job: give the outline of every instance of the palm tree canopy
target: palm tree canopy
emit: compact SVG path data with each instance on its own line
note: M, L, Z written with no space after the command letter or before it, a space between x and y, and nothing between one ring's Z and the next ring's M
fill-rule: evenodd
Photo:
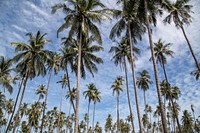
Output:
M76 97L76 88L72 88L72 90L67 92L66 97L65 95L66 99L70 98L70 101L74 100Z
M137 79L136 84L139 86L137 87L143 90L146 91L149 89L149 84L152 84L153 83L150 78L151 78L147 70L143 70L142 72L138 72L139 76Z
M86 38L89 36L89 33L93 34L96 41L100 44L102 43L102 38L101 40L100 32L97 27L94 23L102 23L100 22L104 19L110 19L110 18L106 13L111 12L107 9L106 8L104 4L103 4L98 0L67 0L66 3L67 4L58 4L52 7L52 13L54 13L59 9L63 9L63 11L66 15L64 24L57 30L57 33L59 33L63 31L64 29L68 29L70 28L68 36L72 39L73 35L78 34L79 36L80 30Z
M121 91L123 91L123 85L122 87L123 83L123 79L122 76L118 76L113 83L111 87L111 88L113 91L113 96L115 92L116 92L119 97Z
M13 42L13 43L10 44L15 47L15 52L19 52L18 53L17 55L13 57L13 61L18 63L16 67L20 72L21 76L25 77L25 74L28 74L28 77L31 79L35 77L40 75L45 76L46 73L45 62L52 57L53 52L46 50L43 49L45 45L50 41L44 38L46 34L41 34L39 30L34 37L31 32L26 35L29 36L29 44Z
M95 102L100 102L101 100L101 94L100 96L101 92L99 91L97 90L99 89L95 90L93 97L93 99L92 99L95 104L97 103Z
M184 24L190 24L191 22L191 17L190 13L193 13L191 9L192 9L193 6L188 4L187 3L191 0L177 0L173 3L168 2L169 7L168 10L169 14L164 20L165 23L169 23L170 24L172 20L174 22L176 27L179 28Z
M174 52L171 50L170 51L170 46L173 44L169 43L165 44L165 42L160 39L159 39L157 43L154 43L154 50L155 54L154 52L156 59L157 64L158 62L162 65L167 63L166 55L167 56L173 57Z
M43 99L46 94L47 89L46 89L45 85L41 84L43 85L39 85L38 89L36 89L36 95L39 95L39 99Z
M130 45L128 38L124 37L123 37L120 43L119 42L117 46L112 46L109 52L109 53L113 53L112 61L113 59L114 61L114 62L117 66L119 63L124 70L124 64L125 62L124 58L128 60L130 64L131 60L131 56ZM139 49L135 47L132 48L134 52L134 59L137 59L136 54L139 54Z
M83 94L85 97L85 99L88 98L89 102L94 99L94 97L95 95L99 96L99 94L98 94L94 94L98 92L99 93L95 85L96 84L91 83L87 85L88 89L89 90L84 91ZM98 100L98 97L97 98Z

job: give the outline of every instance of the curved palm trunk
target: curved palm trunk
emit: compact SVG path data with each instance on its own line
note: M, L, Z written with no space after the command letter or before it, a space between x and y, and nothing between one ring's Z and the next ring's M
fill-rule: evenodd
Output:
M60 102L60 107L58 121L58 133L60 133L60 119L62 108L62 99L64 92L64 87L62 87L62 92Z
M155 77L157 89L158 99L161 110L162 126L163 124L164 133L168 133L167 127L166 116L163 105L161 94L160 87L159 83L158 72L157 68L156 63L154 52L153 46L152 35L150 27L148 15L147 8L147 0L144 0L145 12L146 26L148 31L149 41L151 52L153 63Z
M131 106L130 97L129 91L128 80L127 69L125 57L124 58L124 67L125 71L126 83L127 96L128 100L129 109L130 113L131 121L133 132L134 133L135 133L135 129L133 119L133 115Z
M46 93L44 104L43 112L42 113L42 117L41 128L40 133L43 133L44 119L44 118L46 107L48 96L48 94L50 83L53 70L54 69L51 69L48 81Z
M94 102L93 117L92 126L92 132L94 132L94 125L95 113L96 106L96 102Z
M19 97L19 95L21 91L22 86L24 79L24 78L23 76L21 83L20 83L18 92L16 97L14 106L11 117L10 118L9 122L6 129L5 133L7 133L9 129L11 123L13 119L16 108Z
M71 94L71 90L69 76L67 66L66 68L66 72L67 80L68 83L67 83L69 91ZM74 112L75 113L76 112L74 102L73 100L69 100L71 101Z
M174 112L177 124L178 125L179 133L181 133L181 127L179 121L179 119L177 113L175 109L174 102L171 95L171 90L169 89L172 89L168 86L169 91L170 95L170 100L172 104L173 112ZM169 84L167 75L164 62L162 58L162 62L164 74L167 84L168 85Z
M80 29L80 38L79 42L80 40L79 44L78 55L78 61L77 72L78 70L77 75L77 85L76 100L76 107L75 120L75 124L74 133L78 133L79 119L79 107L80 93L80 80L81 76L80 78L81 74L80 76L81 62L81 55L82 41L82 32Z
M89 99L88 108L88 115L87 128L87 133L89 129L89 115L90 105L90 101Z
M19 105L16 115L17 120L18 119L20 111L20 110L24 96L25 91L27 82L28 80L28 75L27 73L24 81L24 85L22 86L24 86L22 91L22 95L21 96ZM13 129L13 133L15 133L16 127L17 127L17 123L15 121ZM20 117L19 120L20 122Z
M180 26L184 36L187 42L189 48L194 60L197 67L200 72L200 67L197 59L196 58L195 54L194 53L191 45L189 39L188 39L184 29L183 25Z
M137 112L138 116L138 120L140 132L140 133L144 132L142 130L142 126L141 121L140 112L138 100L138 95L137 90L135 77L134 64L133 58L132 43L132 37L131 32L130 23L128 20L128 27L129 35L129 39L131 51L131 63L132 75L134 86L135 99L136 103Z
M117 94L117 133L120 133L120 129L119 120L119 94Z

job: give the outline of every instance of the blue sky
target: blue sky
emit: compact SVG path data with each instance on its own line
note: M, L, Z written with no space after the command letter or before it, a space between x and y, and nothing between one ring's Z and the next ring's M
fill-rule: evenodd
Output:
M11 42L27 42L28 38L24 35L28 32L36 33L39 29L43 33L48 33L46 37L52 41L47 47L49 49L58 51L60 47L60 38L56 38L56 31L63 22L64 15L61 11L52 16L51 11L51 7L55 4L64 1L60 0L0 0L0 54L10 58L14 56L14 50L10 45ZM194 77L189 74L195 69L193 60L181 31L176 29L173 24L169 25L164 25L162 21L164 18L158 18L158 23L156 28L153 28L153 41L157 42L160 37L167 43L173 43L172 49L175 53L174 58L168 58L167 71L170 83L174 86L178 86L181 90L182 94L178 102L181 106L181 110L188 109L190 110L190 105L194 104L196 112L196 116L200 114L200 104L199 100L200 94L199 81L195 81ZM116 44L109 39L109 34L111 27L115 24L116 20L112 21L106 21L99 25L102 35L104 51L97 54L104 59L104 64L98 66L99 70L98 74L96 74L94 78L88 73L86 80L81 79L81 92L82 92L87 89L86 85L90 83L95 83L97 87L101 92L102 96L102 102L97 104L96 119L101 122L102 127L108 114L112 114L114 120L116 117L116 99L112 94L110 87L116 76L120 75L124 76L124 72L119 68L115 67L114 63L110 61L113 55L108 53L110 47ZM199 25L200 21L200 10L197 9L200 7L200 1L191 0L190 4L194 5L193 12L194 10L193 21L190 26L185 26L188 37L190 40L197 58L200 60L200 52L199 54L200 46L199 44L200 40L200 29ZM150 54L147 34L145 34L142 41L138 43L137 47L142 48L141 54L136 62L136 72L141 71L145 69L149 71L153 80L154 80L152 62L149 62ZM62 72L58 75L53 77L50 87L50 92L48 103L47 102L49 108L59 105L59 103L61 92L61 86L55 83L62 78ZM41 84L47 84L47 77L38 77L28 83L27 92L26 90L24 101L29 103L33 103L37 99L33 91ZM147 103L155 108L157 104L157 97L155 81L147 93ZM120 114L122 118L126 117L129 113L125 89L120 98ZM130 67L129 65L129 80L132 106L135 118L136 118L136 110L133 89ZM85 100L81 93L80 112L80 118L87 112L87 100ZM104 0L103 3L110 8L118 8L118 6L113 4L116 0ZM143 112L143 92L139 90L138 92L140 105L142 105L140 109ZM63 105L63 111L67 112L69 107L68 102L64 100ZM76 80L74 73L70 75L72 85L75 86ZM162 70L160 66L158 66L160 82L163 79ZM8 93L7 95L9 97L15 98L17 89L16 88L11 97ZM61 37L67 33L65 32L59 35ZM135 119L135 123L137 123L137 119ZM165 12L163 16L166 16ZM138 129L137 124L136 127Z

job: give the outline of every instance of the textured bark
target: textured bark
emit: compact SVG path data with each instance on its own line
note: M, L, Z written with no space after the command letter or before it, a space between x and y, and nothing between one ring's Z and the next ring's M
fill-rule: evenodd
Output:
M164 133L168 133L166 118L166 115L164 109L162 100L160 87L159 83L158 72L157 68L156 63L154 52L153 46L152 35L150 27L148 15L147 8L147 0L144 0L145 9L145 13L146 25L148 31L149 41L151 52L153 63L154 72L156 83L158 98L159 103L161 110L161 116L163 129Z
M80 38L79 42L80 40L79 44L78 55L78 61L77 72L78 70L77 75L77 85L76 100L76 106L75 121L75 128L74 133L78 133L79 119L79 107L80 93L80 80L81 76L80 78L81 74L80 76L81 61L81 55L82 41L82 32L80 29Z
M43 133L44 119L45 112L47 103L48 95L50 83L53 70L54 69L51 69L48 81L47 86L46 94L45 97L44 106L43 110L42 117L41 127L39 128L41 128L40 133Z
M134 63L133 58L132 43L132 39L131 32L130 23L128 20L128 27L129 35L129 39L131 50L131 63L132 75L134 86L134 90L135 96L136 106L137 110L138 120L140 132L140 133L144 132L142 130L142 126L141 121L140 112L138 100L138 96L136 82L135 76Z
M133 133L135 133L135 130L133 118L132 107L131 108L130 96L128 82L128 78L127 69L125 57L124 58L124 65L125 73L126 81L126 85L127 95L129 108L131 120L132 127L133 129Z
M16 97L14 106L11 117L10 118L8 125L5 132L6 133L8 132L9 128L14 116L17 104L17 103L19 99L19 97L21 90L24 79L24 78L23 76L21 83L20 83L18 92Z
M184 29L183 25L180 26L186 40L191 53L195 62L196 66L200 72L200 67L197 59L196 58L195 54L194 53L191 45L189 39L188 39Z
M25 93L26 85L28 80L28 74L26 74L25 80L24 80L24 85L23 86L22 94L20 100L19 106L16 114L16 118L18 118L19 117L20 110L24 96L24 93ZM15 133L16 127L17 126L17 123L16 122L14 123L14 127L13 127L13 133ZM19 118L20 119L20 118ZM20 121L20 120L19 121Z
M96 103L94 103L93 115L92 128L93 133L94 131L94 123L95 115Z

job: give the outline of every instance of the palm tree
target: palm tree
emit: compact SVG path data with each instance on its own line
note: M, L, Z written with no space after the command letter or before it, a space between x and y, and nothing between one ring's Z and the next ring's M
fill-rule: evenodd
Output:
M130 97L128 82L127 66L126 61L127 60L128 60L130 64L131 60L130 49L130 45L128 39L125 37L124 36L119 44L118 42L118 46L112 46L109 52L111 53L112 51L114 54L112 60L114 60L114 63L117 65L121 65L121 69L122 68L125 70L126 84L127 95L129 107L130 114L131 118L131 122L133 130L134 133L135 131L133 119L133 115L131 106ZM133 51L137 54L139 51L139 49L138 49L134 47L133 46Z
M92 98L92 99L94 103L93 116L92 127L92 131L94 131L94 121L95 117L96 103L99 102L100 102L101 98L100 92L101 94L101 92L97 90L99 89L96 89L93 94L94 94Z
M181 28L181 29L186 40L191 53L195 62L196 66L200 72L200 67L197 59L195 55L189 40L187 36L184 28L184 24L185 24L189 25L191 22L191 17L190 13L192 13L191 8L192 10L192 5L188 5L187 3L191 0L175 0L177 1L173 3L169 3L168 1L169 6L168 10L169 14L164 20L165 23L169 23L170 24L172 20L177 28Z
M193 132L193 120L191 115L186 109L185 111L184 109L182 118L183 130L184 132L189 133Z
M60 56L56 53L54 53L52 58L47 61L47 63L48 69L50 73L49 74L48 82L47 85L45 98L43 110L42 115L42 120L40 128L41 128L40 131L40 133L43 133L43 129L44 119L45 112L47 104L48 95L50 84L51 79L53 71L54 71L54 74L58 74L60 63L59 65L60 61Z
M135 6L138 6L137 11L137 16L140 20L140 22L145 24L148 32L149 43L151 52L151 56L153 61L153 65L155 78L157 90L159 104L161 108L161 113L162 123L164 131L164 133L168 133L167 128L166 116L165 111L163 105L161 94L159 82L158 72L156 64L156 59L154 53L153 43L152 36L152 31L150 25L150 23L154 23L152 24L156 25L156 15L158 14L162 14L162 12L159 8L158 5L166 6L162 3L166 1L164 0L156 0L152 1L144 0L139 0L137 5Z
M67 100L69 97L70 101L70 105L69 112L68 116L70 117L70 111L71 113L70 109L71 111L72 101L74 101L76 97L76 88L72 88L72 90L67 92L66 96L65 96Z
M106 120L105 127L106 128L104 128L106 133L110 133L112 129L112 118L111 114L109 114Z
M147 129L147 133L148 133L148 129L149 119L147 114L143 114L142 120L144 128L145 129L146 128Z
M84 96L85 94L85 99L88 98L88 109L87 116L88 114L87 128L87 133L89 129L89 115L90 117L89 113L90 109L90 104L93 99L95 91L97 90L96 86L92 83L87 85L88 89L89 90L84 91L83 94Z
M112 39L116 36L119 37L123 32L121 31L125 31L125 34L128 36L130 45L130 61L132 73L132 75L134 86L135 97L137 112L138 116L138 120L140 131L141 132L142 132L142 128L141 123L140 113L138 99L136 82L135 77L134 62L135 60L133 56L134 56L133 50L132 46L133 47L132 41L137 42L137 39L141 39L141 35L145 32L145 30L144 26L139 23L135 16L135 11L134 9L135 1L130 0L126 0L124 1L120 1L122 4L122 11L118 10L117 9L114 13L114 17L121 19L115 24L111 30L110 34L110 38Z
M120 123L119 119L120 121L119 114L119 100L120 92L123 91L123 87L122 84L123 86L123 81L122 76L118 76L113 83L111 87L111 88L113 91L113 96L116 91L117 97L117 133L121 132L120 131L120 126L119 123L120 125L119 121Z
M12 71L11 67L13 63L14 62L10 59L6 59L4 56L0 56L0 85L2 85L4 89L4 94L5 92L5 90L6 88L11 95L13 91L13 88L11 84L12 83L11 80L12 82L11 69Z
M79 44L78 47L78 52L77 71L77 83L76 108L76 116L75 129L75 133L78 133L78 129L79 121L78 123L79 109L79 101L80 97L79 96L80 90L81 66L82 46L83 42L83 38L89 36L89 33L93 34L96 41L101 45L102 41L99 30L98 29L94 22L101 23L102 19L105 18L110 18L105 14L106 10L101 9L106 7L98 0L68 0L67 3L71 5L69 8L66 4L58 4L53 7L52 8L52 13L55 13L58 9L62 8L64 12L65 14L66 12L65 23L58 29L58 33L64 30L65 29L71 28L68 35L70 39L72 36L76 34L78 35L77 39Z
M137 79L137 82L136 82L138 86L138 88L142 89L144 93L144 101L146 116L147 114L146 106L147 107L146 101L146 97L145 93L149 88L149 84L152 84L153 83L150 78L151 78L147 70L143 70L142 72L138 72L139 76Z
M32 79L36 76L41 76L39 75L45 76L46 73L45 62L51 57L52 53L51 51L45 50L44 51L44 47L48 42L48 40L44 38L46 34L46 33L41 35L40 31L38 31L34 37L31 32L26 35L29 36L29 44L13 42L13 43L10 44L15 47L15 51L20 53L13 57L13 61L18 63L16 66L16 70L17 68L20 73L20 74L24 79L23 84L23 88L21 97L18 110L16 114L19 115L19 110L21 106L23 100L25 89L26 91L26 86L28 79ZM9 128L10 124L7 126L6 133L7 133ZM15 132L16 128L15 124L14 127L13 132Z
M60 133L60 122L61 118L60 120L62 108L62 98L64 93L64 89L65 89L68 82L67 79L68 81L66 74L64 74L64 76L61 81L56 82L59 83L61 83L62 89L62 91L60 99L60 107L58 119L58 133Z
M43 85L39 85L38 90L37 88L35 93L37 94L35 95L39 95L38 102L45 97L47 89L46 89L45 85L41 84Z

